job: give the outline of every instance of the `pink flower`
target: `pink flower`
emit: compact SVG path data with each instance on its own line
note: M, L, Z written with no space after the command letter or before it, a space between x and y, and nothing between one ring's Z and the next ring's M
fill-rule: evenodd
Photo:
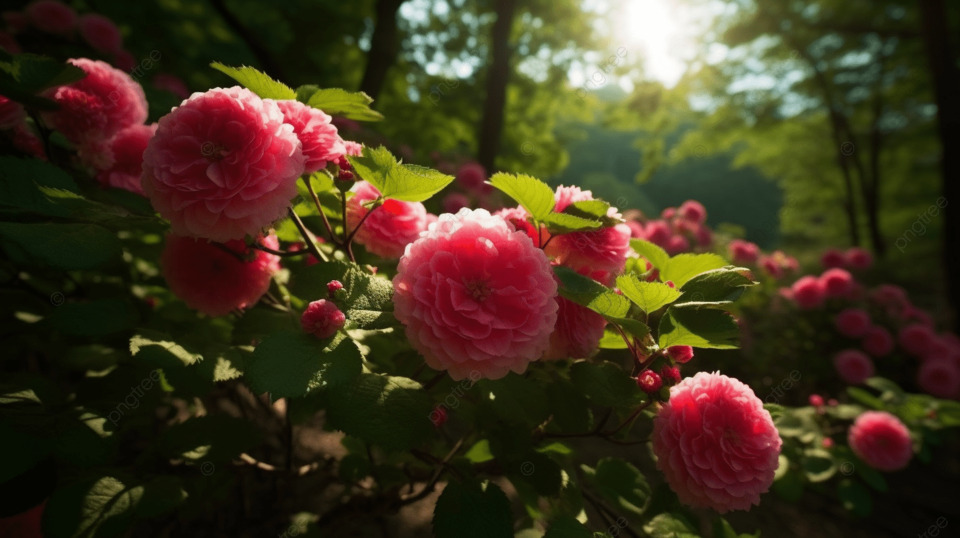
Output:
M905 322L914 321L931 329L935 326L933 318L926 312L914 306L906 306L900 313L900 319Z
M78 26L80 34L84 41L97 51L104 54L114 54L122 50L122 37L120 31L114 23L108 18L98 14L87 14L80 17Z
M840 268L844 267L846 264L846 259L843 253L836 249L828 249L823 254L820 260L822 265L825 269Z
M115 53L114 52L113 63L117 68L125 72L132 72L138 65L137 59L128 51L124 50L120 50Z
M644 229L646 241L653 243L659 246L664 247L671 236L671 231L669 226L665 221L658 220L648 222Z
M608 274L605 278L600 279L602 283L609 284L624 268L627 256L630 252L630 228L623 223L610 227L555 236L544 250L559 263L578 271L602 271ZM555 195L555 211L561 212L572 203L579 201L593 200L591 191L583 191L575 186L558 186ZM616 209L612 207L608 210L608 216L619 216Z
M746 510L759 503L760 495L770 488L777 468L781 441L770 415L750 388L738 380L716 373L699 372L671 388L669 401L665 403L654 420L652 443L658 467L682 503L695 507L708 507L722 513L732 510Z
M662 210L661 214L661 218L667 220L673 219L676 216L677 212L676 208L672 207L667 207Z
M652 394L658 392L663 385L661 376L651 370L647 369L640 373L637 379L637 384L642 390L648 394Z
M242 240L233 240L221 245L214 244L205 240L171 234L167 236L166 242L160 261L162 273L172 291L190 307L211 316L223 316L235 309L241 309L256 303L269 287L272 274L280 269L279 257L261 251L247 248ZM276 250L279 246L276 236L271 235L261 239L263 245Z
M338 332L345 324L346 317L334 302L323 299L310 302L307 308L301 316L301 324L302 330L306 333L311 334L320 339L329 338Z
M684 345L668 346L665 351L667 355L679 364L684 364L690 361L694 356L694 352L691 346Z
M822 396L818 394L811 394L808 399L811 406L819 408L819 407L823 407L825 402Z
M866 332L862 341L862 345L863 349L875 357L882 357L887 355L893 350L894 342L892 337L888 331L881 327L873 327Z
M781 266L773 256L760 256L759 260L759 264L764 271L772 277L776 279L781 278L784 274L783 268Z
M25 9L25 13L32 24L38 29L44 32L62 35L68 35L72 33L77 23L77 14L72 8L61 2L53 0L39 0L28 5Z
M459 380L474 372L488 379L501 378L511 371L523 374L529 362L538 359L546 350L557 319L557 286L547 258L523 232L518 232L502 218L490 215L486 210L463 209L455 215L445 214L415 241L407 247L394 279L395 316L404 324L407 338L432 368L448 371L452 379Z
M42 160L47 160L44 145L40 138L24 123L14 128L13 135L13 143L15 148L24 153Z
M660 376L664 383L668 385L672 385L678 383L681 379L681 375L679 367L673 366L664 366L660 372Z
M904 350L913 355L919 357L925 355L933 345L937 336L931 328L921 324L913 324L905 327L901 329L898 335L898 340L900 345Z
M489 192L492 187L486 184L487 177L487 173L483 166L475 162L469 162L462 165L456 173L456 182L463 188L468 191L482 193Z
M59 110L43 113L43 119L72 142L77 143L108 139L125 127L144 123L147 117L147 105L143 89L130 76L104 62L82 58L67 61L86 72L86 77L68 85L48 90L46 96L54 100L60 106Z
M157 89L171 93L182 99L189 97L190 93L184 81L175 75L164 73L159 73L153 77L152 82L153 86Z
M27 114L21 104L4 96L0 95L0 130L12 129L24 123Z
M707 214L703 205L697 201L691 200L687 200L678 208L677 212L680 217L686 220L694 223L701 224L706 220Z
M827 298L838 298L845 297L852 292L855 284L852 276L848 271L838 268L833 268L825 271L819 278L825 292Z
M336 127L331 124L331 117L319 109L311 107L294 100L275 101L283 114L285 122L293 126L294 131L302 145L302 151L306 159L304 173L309 174L326 167L328 162L335 161L347 151L342 140L338 135Z
M442 208L444 213L456 213L461 209L470 205L470 201L468 197L461 193L453 192L444 197L442 201Z
M860 270L867 269L873 264L873 258L869 251L859 247L853 247L855 248L848 249L845 255L846 261L846 265L854 269Z
M607 322L603 317L590 309L558 296L558 313L555 327L550 337L550 345L543 358L548 360L570 358L588 358L596 352Z
M858 350L850 349L839 352L833 360L836 371L844 381L850 384L859 384L874 375L874 366L872 360L865 354Z
M427 212L422 203L388 199L379 207L372 210L364 206L365 202L375 200L380 197L380 192L370 183L363 181L357 183L353 189L356 194L347 202L347 220L349 228L353 230L363 221L355 237L356 241L365 246L368 251L383 258L399 258L407 245L417 239L420 233L426 229Z
M643 224L634 220L630 220L625 223L631 229L631 238L641 238L645 237L645 232Z
M815 277L809 275L800 278L791 286L792 296L795 303L802 309L812 309L818 307L823 303L825 296L825 291L822 282Z
M170 220L175 233L224 241L258 233L283 215L289 202L296 194L296 181L305 168L299 140L275 103L263 100L244 88L234 87L226 89L218 88L194 95L159 120L159 128L144 153L142 184L145 192L161 215Z
M960 366L954 361L946 359L936 359L932 358L923 362L919 369L917 376L917 383L921 389L930 394L939 398L956 399L960 396Z
M497 211L494 215L502 218L509 223L513 225L516 230L522 231L530 237L534 244L539 246L540 242L540 238L535 227L529 220L529 215L521 205L513 208L504 208ZM550 237L543 227L541 227L542 236L545 243Z
M737 264L752 264L756 263L759 253L759 249L756 244L746 241L738 239L733 239L728 246L728 252L733 262Z
M842 335L852 338L858 338L864 336L871 327L871 321L868 313L862 309L854 308L849 308L840 312L835 319L835 326Z
M106 144L106 150L113 163L97 174L98 181L103 185L127 190L139 194L143 194L141 179L143 154L150 140L157 131L157 124L149 125L136 125L128 127L122 130Z
M675 255L690 249L690 242L683 236L679 235L675 235L670 237L664 249L671 255Z
M694 234L698 246L703 247L708 247L712 244L713 240L713 236L710 228L704 225L700 225L695 229Z
M848 442L851 448L858 457L871 467L883 471L894 471L902 469L908 465L913 453L909 430L897 417L889 413L881 411L868 411L858 416L848 432Z

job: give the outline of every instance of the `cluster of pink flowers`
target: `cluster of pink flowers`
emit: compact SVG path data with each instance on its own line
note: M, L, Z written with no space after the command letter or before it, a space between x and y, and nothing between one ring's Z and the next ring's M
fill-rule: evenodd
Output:
M782 289L781 294L792 301L801 309L812 309L822 307L826 301L833 299L846 300L856 299L861 292L861 288L848 271L838 268L825 270L819 277L807 275L800 278L789 288Z
M705 223L708 214L702 204L693 200L686 200L678 208L668 207L661 212L661 218L644 222L639 219L633 219L628 221L632 237L646 240L661 247L672 255L691 250L695 247L708 248L713 244L713 233Z
M853 247L844 251L834 249L827 249L822 255L820 260L822 265L825 269L842 268L854 270L864 270L870 268L873 263L873 258L870 252L860 247Z
M80 15L71 7L64 3L54 0L37 0L27 5L22 12L9 11L2 14L8 30L0 35L0 45L11 53L18 54L22 51L16 39L18 34L34 31L64 39L72 40L79 36L83 42L97 52L111 58L113 62L125 69L132 69L135 61L130 53L124 49L122 35L115 23L108 18L94 13Z

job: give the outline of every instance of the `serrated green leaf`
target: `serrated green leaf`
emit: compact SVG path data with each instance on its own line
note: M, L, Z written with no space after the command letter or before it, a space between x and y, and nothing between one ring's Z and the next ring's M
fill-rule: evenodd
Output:
M146 350L151 347L158 347L162 349L184 365L192 365L204 359L201 354L189 351L181 345L171 340L165 339L163 335L159 333L145 331L141 331L132 337L129 345L130 353L136 358L141 352Z
M327 114L340 116L359 121L379 121L384 119L382 114L370 108L373 99L363 92L351 92L338 88L327 88L323 89L310 85L297 88L297 99L309 106L323 110Z
M404 450L417 446L425 440L433 429L429 416L433 408L433 401L421 388L420 384L408 378L362 373L350 383L333 388L328 391L327 418L329 425L346 433L387 449Z
M569 268L555 265L554 270L561 282L559 292L561 296L603 315L619 318L624 318L630 310L630 300L588 277L584 276Z
M645 312L651 313L675 301L681 296L681 292L663 283L640 281L635 275L625 274L617 277L616 284L622 293Z
M596 230L602 227L603 223L598 220L590 220L577 216L564 213L549 213L541 219L548 232L553 235L560 235L584 231Z
M615 504L615 508L638 515L642 514L644 508L651 494L651 488L642 473L632 465L621 459L611 457L602 459L597 464L593 478L600 493Z
M464 455L467 460L474 464L481 463L494 459L494 456L491 451L489 441L486 439L481 439L474 444Z
M697 254L683 253L669 259L660 272L660 279L665 282L673 281L677 288L681 288L691 279L701 273L726 266L727 262L720 256L712 253Z
M553 210L555 205L554 192L546 183L534 177L522 174L514 175L500 172L495 174L489 179L488 183L504 193L519 204L536 220L543 221Z
M33 224L6 222L0 224L0 238L4 238L3 245L11 257L19 259L21 252L38 264L64 269L92 269L120 259L122 250L120 240L115 233L95 224L69 224L39 223Z
M662 248L655 244L641 239L630 239L631 248L640 255L647 259L655 268L662 270L666 265L670 258L666 251Z
M699 310L670 307L661 319L659 327L659 340L658 345L662 348L677 345L686 345L702 348L725 349L734 349L738 347L740 329L733 317L724 311L708 309Z
M309 302L327 296L327 283L333 280L338 280L344 285L343 289L336 294L335 301L348 320L347 328L380 329L396 325L396 320L393 315L393 287L390 281L385 278L371 274L353 263L337 261L319 263L299 271L290 286L290 292L305 302Z
M319 340L311 335L293 332L280 332L266 337L256 348L245 364L245 377L257 394L267 392L274 398L303 396L315 389L349 384L361 371L361 354L355 343L341 332L329 339Z
M245 66L237 67L228 66L218 62L212 62L210 66L230 77L243 86L264 99L285 100L297 99L296 92L287 85L273 79L266 74L252 67Z
M541 423L546 419L550 412L547 402L546 393L541 383L535 379L522 376L512 372L504 377L496 380L481 379L477 384L481 390L493 396L487 399L491 408L495 410L501 420L508 422L517 422L532 427Z
M630 407L640 404L643 399L643 394L629 374L614 364L607 362L596 364L585 361L578 361L572 365L570 372L570 380L576 388L596 405L603 406Z
M627 342L623 339L622 335L613 328L608 325L604 330L604 333L599 343L599 349L628 349Z
M736 300L742 295L746 288L755 285L753 281L742 274L743 268L728 268L724 267L702 273L687 281L681 288L683 295L677 302L677 306L684 305L720 305L729 304Z
M375 149L364 147L362 156L347 156L355 173L378 189L384 198L413 202L421 202L428 199L452 182L454 177L426 167L399 163L387 149L382 146Z
M12 100L33 108L48 110L56 109L57 105L49 99L36 95L46 89L67 84L83 78L87 75L83 70L75 66L43 56L32 54L22 54L12 55L0 48L0 94Z
M476 538L513 537L513 517L507 497L499 487L491 482L481 483L475 480L469 480L464 482L451 482L445 487L436 504L432 521L434 536L438 538Z
M262 432L250 421L224 415L208 415L192 418L172 426L163 432L158 439L158 448L165 457L173 459L183 459L191 461L208 461L214 463L227 462L256 446L262 438Z
M691 522L684 516L680 514L668 513L663 513L656 516L647 523L644 527L644 531L653 536L668 536L672 538L699 538L699 534Z

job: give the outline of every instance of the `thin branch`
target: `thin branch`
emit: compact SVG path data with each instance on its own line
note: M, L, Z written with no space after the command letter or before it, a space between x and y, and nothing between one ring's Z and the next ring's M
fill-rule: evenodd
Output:
M319 259L325 262L330 261L327 257L316 245L310 233L292 207L288 207L288 214L292 219L305 241L308 251Z

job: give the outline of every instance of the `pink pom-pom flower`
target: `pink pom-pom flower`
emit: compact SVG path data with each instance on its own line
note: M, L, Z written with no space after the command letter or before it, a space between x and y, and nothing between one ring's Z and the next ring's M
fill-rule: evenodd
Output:
M848 432L848 442L851 448L858 457L871 467L883 471L896 471L906 467L913 455L912 444L909 431L905 425L895 416L889 413L881 411L868 411L858 416Z
M851 274L846 270L839 268L833 268L825 271L819 278L825 293L826 298L840 298L848 296L854 290L855 282Z
M652 443L658 467L682 503L695 507L707 507L722 513L732 510L746 510L759 503L760 495L770 489L778 463L781 441L770 415L750 387L735 379L716 373L700 372L670 388L670 400L665 403L654 420Z
M734 239L730 243L728 247L729 254L733 262L737 264L755 264L759 255L759 249L756 244L746 241L738 239Z
M399 258L408 244L414 241L427 226L427 212L422 203L388 199L380 206L371 210L363 204L380 198L380 192L369 182L358 182L354 187L354 196L347 202L347 222L350 230L360 227L355 236L356 241L365 246L368 251L383 258Z
M141 182L143 154L150 140L156 132L157 124L149 125L136 125L125 128L118 133L106 144L105 151L111 159L112 164L104 170L99 171L96 177L101 184L130 191L139 194L143 194Z
M343 141L338 135L336 127L331 124L331 117L322 111L294 100L281 100L276 102L284 117L284 121L292 126L302 145L302 151L305 157L305 168L304 173L310 174L326 167L328 162L335 161L347 151Z
M917 383L925 392L939 398L956 399L960 396L960 366L955 361L943 358L931 358L921 363L917 376Z
M870 252L860 247L855 247L850 249L845 253L846 265L853 269L862 270L867 269L873 264L873 258Z
M931 348L934 344L937 336L931 328L922 324L913 324L905 327L900 330L898 336L898 340L901 347L910 354L919 357L924 356Z
M791 287L792 297L797 306L803 309L812 309L818 307L823 303L825 296L825 292L823 284L820 280L815 277L809 275L799 278Z
M65 36L71 35L77 24L78 17L76 12L66 4L55 0L38 0L28 5L24 11L29 21L38 29L44 32Z
M102 61L80 58L67 61L87 73L85 77L68 85L48 90L46 95L60 105L58 110L44 113L42 117L50 126L59 131L70 141L78 144L99 141L105 141L124 128L132 125L143 124L147 117L147 104L143 89L130 76Z
M882 357L891 353L894 346L894 341L889 331L882 327L871 327L864 335L862 342L862 347L866 352L875 357Z
M858 350L851 349L842 351L835 355L833 360L836 371L844 381L850 384L859 384L874 375L874 366L872 360L866 354Z
M263 100L247 89L234 87L225 89L216 88L203 93L196 93L160 120L158 130L144 153L142 184L144 191L160 214L170 220L175 233L223 241L257 234L283 215L290 201L296 194L296 180L304 172L304 157L293 127L284 122L283 114L274 102Z
M557 285L548 260L523 231L518 232L504 220L481 209L463 209L455 215L445 214L414 242L407 246L394 279L395 316L404 325L407 338L432 368L448 371L453 379L460 380L475 372L481 377L492 379L501 378L511 371L521 373L546 351L557 319Z
M846 259L843 252L836 249L827 249L822 255L820 261L824 269L841 268L846 265Z
M865 335L867 331L871 328L871 320L869 314L864 310L857 308L849 308L840 312L835 319L835 328L843 335L852 338L859 338Z
M116 54L122 50L122 37L120 31L114 23L107 17L97 14L90 13L80 17L78 23L79 32L84 41L88 44L95 50L103 54Z
M338 332L345 324L346 318L342 311L331 301L321 299L316 301L312 301L304 312L301 317L301 327L304 332L315 336L320 339L329 338Z
M548 360L570 358L588 358L596 352L607 322L601 315L587 308L562 297L557 296L558 314L556 324L550 338L550 345L543 358Z
M677 211L679 217L690 222L701 224L706 220L707 214L703 205L695 200L687 200L680 205Z
M235 240L219 245L200 239L168 234L160 262L163 275L172 291L189 306L210 316L222 316L236 309L241 309L256 303L269 288L271 276L280 269L279 257L260 250L248 249L242 240ZM279 244L275 236L271 235L261 239L263 246L278 250Z

